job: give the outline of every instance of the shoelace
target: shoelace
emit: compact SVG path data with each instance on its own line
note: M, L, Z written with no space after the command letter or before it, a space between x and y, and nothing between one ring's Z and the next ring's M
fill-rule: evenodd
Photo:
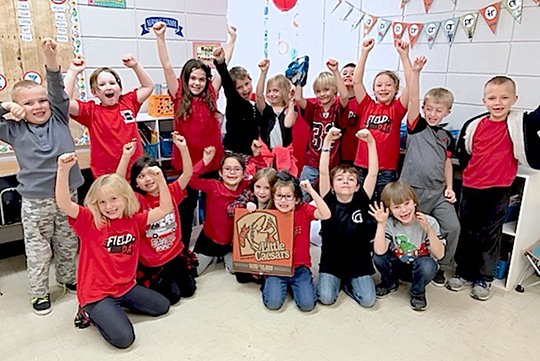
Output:
M36 304L37 302L38 305L43 303L50 302L48 296L43 296L45 297L34 297L31 299L31 303L34 304Z

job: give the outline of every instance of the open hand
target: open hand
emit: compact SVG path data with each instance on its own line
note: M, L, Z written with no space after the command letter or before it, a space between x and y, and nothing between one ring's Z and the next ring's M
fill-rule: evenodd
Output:
M424 67L427 61L427 58L424 56L419 56L415 58L412 64L412 70L415 71L420 72Z
M379 223L383 223L387 221L389 216L389 209L385 207L383 202L373 202L375 203L369 205L369 207L370 211L368 213Z

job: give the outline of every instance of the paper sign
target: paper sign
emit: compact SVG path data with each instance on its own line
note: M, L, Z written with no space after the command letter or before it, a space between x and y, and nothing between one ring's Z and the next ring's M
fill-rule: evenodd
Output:
M480 10L480 13L491 30L495 35L498 22L500 11L500 2L499 2L491 4L485 7Z
M193 58L197 58L203 60L209 67L214 67L213 62L213 52L216 48L222 45L218 42L193 42Z
M441 26L441 22L433 22L426 24L424 28L424 32L426 36L429 48L431 49L432 48L438 34L439 30Z
M7 86L7 80L3 74L0 74L0 92L4 90Z
M28 71L23 75L23 79L32 81L40 85L42 84L43 80L43 79L40 73L35 71Z
M399 22L393 22L392 25L392 29L394 41L400 39L407 28L407 26L405 23Z
M294 217L294 211L284 214L275 210L261 210L251 213L244 209L236 209L234 220L233 257L233 271L238 272L283 276L292 276L294 272L292 265L293 257Z
M478 13L469 13L462 16L460 17L461 21L460 21L464 30L467 35L469 40L472 40L475 30L477 22L478 17Z
M377 41L380 42L383 40L391 25L391 21L384 19L380 19L378 26L377 37Z
M144 23L140 25L142 29L141 35L149 34L150 30L155 23L162 22L166 24L166 27L175 29L175 34L179 36L183 37L182 31L183 27L179 23L177 19L166 17L149 17L145 19Z
M459 20L458 18L454 18L452 19L447 19L443 24L443 28L444 30L449 44L452 44L457 28L457 24Z
M412 48L416 42L420 35L423 27L423 23L411 23L413 24L409 24L408 31L410 46Z

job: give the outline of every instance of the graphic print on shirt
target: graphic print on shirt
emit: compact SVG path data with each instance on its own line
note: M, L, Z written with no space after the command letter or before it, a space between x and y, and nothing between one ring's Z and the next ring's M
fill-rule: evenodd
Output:
M126 124L132 123L136 121L136 119L131 110L127 109L125 110L121 110L120 113L123 119Z
M357 210L355 211L354 211L351 217L352 221L357 224L359 223L363 223L363 219L361 210Z
M321 148L325 137L328 132L334 125L334 123L332 122L325 124L315 121L312 124L312 136L311 143L313 147L316 151L320 151Z
M392 127L391 126L391 119L386 115L370 115L366 121L366 128L369 129L374 129L379 131L383 133L390 133Z
M165 251L169 249L174 245L175 239L175 233L177 225L175 219L174 212L171 212L158 221L150 225L146 233L146 237L151 241L151 247L157 252L161 252Z
M410 240L407 234L396 234L393 238L395 246L393 250L395 256L405 263L413 262L416 258L430 254L425 241L418 247Z
M133 254L133 249L136 239L136 237L130 233L120 235L115 235L108 237L104 244L105 247L109 253L114 254L124 254L129 255Z

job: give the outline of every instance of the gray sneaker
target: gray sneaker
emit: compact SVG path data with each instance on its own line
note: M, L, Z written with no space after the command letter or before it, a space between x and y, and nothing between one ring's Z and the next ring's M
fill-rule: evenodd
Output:
M473 283L464 279L459 276L455 276L447 280L446 285L445 285L447 289L456 292L463 290L465 286L469 286Z
M475 281L470 295L473 298L481 301L485 301L489 299L492 290L491 286L491 282L488 282L484 280L478 280L480 281Z

